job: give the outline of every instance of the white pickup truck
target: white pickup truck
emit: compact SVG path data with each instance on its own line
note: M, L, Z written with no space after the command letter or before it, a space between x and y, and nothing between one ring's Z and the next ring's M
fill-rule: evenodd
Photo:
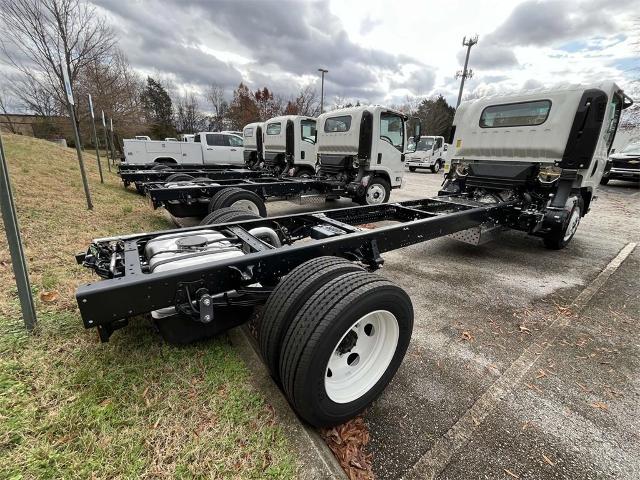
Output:
M125 157L124 162L128 164L148 164L152 163L171 164L215 164L244 165L243 150L243 140L241 136L219 132L201 132L194 135L193 142L162 141L127 139L123 140Z
M406 155L407 160L405 165L412 173L418 168L429 168L433 173L437 173L444 165L446 160L446 153L448 150L448 146L445 142L443 136L421 136L417 144L409 145Z

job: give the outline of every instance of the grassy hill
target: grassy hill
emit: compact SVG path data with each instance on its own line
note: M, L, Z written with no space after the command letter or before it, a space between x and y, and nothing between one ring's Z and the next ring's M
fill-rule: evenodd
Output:
M95 156L84 152L95 210L87 210L75 151L40 140L13 135L3 137L40 322L35 336L24 333L4 230L0 236L0 421L0 478L156 478L177 477L290 478L296 475L296 463L267 403L248 383L248 372L224 336L206 343L179 348L164 344L145 319L136 319L123 331L117 332L108 344L99 344L95 331L85 331L75 305L74 290L79 283L98 280L74 262L73 254L86 248L92 238L116 234L157 230L172 227L160 212L154 212L144 198L122 188L118 177L103 165L105 183L100 185Z

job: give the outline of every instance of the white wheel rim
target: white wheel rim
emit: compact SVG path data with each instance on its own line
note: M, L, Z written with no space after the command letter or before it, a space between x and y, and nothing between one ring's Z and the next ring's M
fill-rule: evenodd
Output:
M440 164L436 162L435 166L434 164L434 169L436 173L438 172L440 168Z
M242 199L243 200L238 200L231 204L230 207L249 211L258 215L260 214L258 207L254 202L250 200Z
M374 184L369 186L367 190L366 197L367 204L372 205L383 203L385 198L385 189L380 184Z
M564 241L568 241L575 233L578 227L580 220L580 208L575 208L572 213L563 239Z
M330 357L325 370L325 390L329 398L334 402L343 404L351 402L360 398L373 388L387 370L395 354L399 337L399 326L395 315L386 310L377 310L362 317L347 330L335 347Z

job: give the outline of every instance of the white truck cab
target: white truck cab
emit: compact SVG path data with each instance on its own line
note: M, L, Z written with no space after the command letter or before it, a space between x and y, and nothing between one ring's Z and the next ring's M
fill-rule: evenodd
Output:
M622 110L633 104L631 100L614 82L604 82L588 86L574 85L555 89L527 91L508 95L486 97L462 103L457 109L452 127L450 156L445 167L446 176L440 195L471 194L484 201L493 202L513 200L523 205L518 214L508 219L508 226L542 237L547 248L561 249L572 239L581 218L588 212L603 174Z
M140 136L135 136L135 140L150 141L152 141L151 140L149 136L144 136L138 135Z
M244 144L244 161L246 166L251 169L255 169L260 168L264 161L264 146L263 142L264 136L263 130L264 122L254 122L245 126L242 133Z
M204 132L202 133L197 133L194 138L194 143L202 143L203 160L205 164L220 163L234 165L244 165L243 146L243 141L242 137L235 134L216 132Z
M317 127L318 175L322 177L334 178L348 183L350 189L356 192L355 198L359 198L362 203L373 204L388 202L392 188L401 188L405 167L405 153L408 143L407 116L400 112L379 105L354 107L336 110L318 116Z
M263 129L264 149L264 168L279 174L287 173L291 176L308 177L315 175L316 153L316 119L312 117L292 115L273 117L264 123Z
M429 168L433 173L437 173L445 164L446 156L449 146L445 142L444 137L440 136L421 136L419 142L409 145L406 154L406 159L405 166L412 172L419 168Z
M191 164L195 165L210 164L244 165L242 137L234 134L227 134L219 132L201 132L194 135L193 141L171 141L133 140L126 139L123 141L125 158L124 162L130 164L149 164L153 163L170 164Z

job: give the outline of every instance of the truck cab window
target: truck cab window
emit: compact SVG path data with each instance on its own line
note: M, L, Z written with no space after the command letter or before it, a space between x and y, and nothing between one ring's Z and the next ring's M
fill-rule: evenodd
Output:
M236 136L232 135L225 135L228 146L235 147L242 147L243 145L243 140Z
M196 134L193 141L196 143L201 143L201 138L200 134Z
M421 138L418 143L416 149L416 151L428 151L432 149L434 142L433 138Z
M246 128L244 131L244 137L246 137L248 138L253 136L253 128Z
M351 124L351 116L340 116L338 117L333 117L325 119L324 131L328 133L345 132L349 131Z
M307 119L305 120L301 120L301 138L303 141L307 141L311 143L316 143L316 121Z
M488 106L482 112L479 124L481 128L513 127L518 126L535 126L540 125L545 122L548 117L551 107L551 100L540 100L538 101L524 102L508 104Z
M380 138L392 144L396 148L401 151L403 150L404 142L404 126L402 117L396 114L387 112L382 112L380 118Z
M622 109L622 99L618 95L614 95L610 104L609 105L609 120L607 125L607 129L605 135L605 140L607 148L607 153L610 150L613 142L620 118Z
M206 137L207 145L212 146L228 146L228 142L225 142L225 138L224 140L225 135L215 134L207 134Z
M266 131L267 135L279 135L281 132L281 123L277 122L275 123L271 123L267 125L267 127Z

